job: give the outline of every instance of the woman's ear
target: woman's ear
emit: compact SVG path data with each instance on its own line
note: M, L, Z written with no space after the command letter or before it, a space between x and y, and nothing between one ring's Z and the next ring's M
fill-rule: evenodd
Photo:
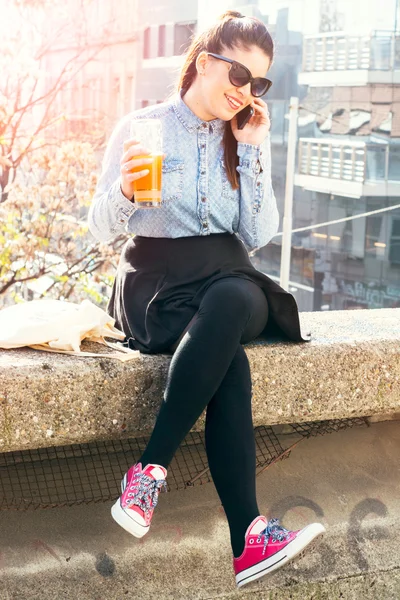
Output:
M200 52L196 60L196 65L197 71L199 75L205 75L208 62L208 57L207 52L204 51Z

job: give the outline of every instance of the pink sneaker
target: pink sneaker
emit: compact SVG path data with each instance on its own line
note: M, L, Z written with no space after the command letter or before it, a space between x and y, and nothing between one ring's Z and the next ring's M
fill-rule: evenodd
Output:
M148 532L153 514L154 509L157 505L159 492L163 487L166 488L166 480L167 471L163 466L152 464L148 464L143 470L140 462L131 467L125 475L121 483L121 488L122 494L111 509L111 514L115 521L127 531L136 537L141 538Z
M312 550L322 538L325 531L323 524L317 523L311 524L300 530L294 531L288 531L280 525L278 519L267 520L265 516L258 516L250 524L245 535L245 548L240 558L233 558L233 564L236 577L237 587L241 587L281 567L294 558L301 558L305 549Z

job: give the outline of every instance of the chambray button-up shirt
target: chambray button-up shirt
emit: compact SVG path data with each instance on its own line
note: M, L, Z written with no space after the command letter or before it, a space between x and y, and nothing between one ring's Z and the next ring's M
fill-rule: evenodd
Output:
M260 146L238 143L238 148L240 183L239 189L233 190L228 179L223 158L223 137L225 122L219 119L205 122L194 114L182 99L179 92L174 97L164 103L135 111L121 119L111 135L103 160L102 170L88 215L89 228L94 237L103 242L109 241L124 231L146 237L167 237L171 238L206 235L225 232L236 233L249 252L267 244L278 230L279 216L271 183L271 156L269 135ZM160 207L147 209L123 196L120 185L120 162L123 152L123 144L130 136L130 124L132 119L155 118L162 120L163 132L163 150L166 155L162 169L162 198Z

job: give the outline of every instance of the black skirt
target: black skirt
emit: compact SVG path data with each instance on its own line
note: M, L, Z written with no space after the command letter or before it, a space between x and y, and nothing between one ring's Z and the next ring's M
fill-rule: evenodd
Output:
M205 292L214 281L228 277L237 277L254 282L264 291L269 307L269 315L267 325L259 337L266 340L304 342L310 341L312 334L301 335L297 303L293 296L253 266L243 242L234 234L226 233L174 238L160 238L136 236L128 240L122 251L107 311L116 321L116 326L126 334L126 345L145 354L169 353L172 345L179 337L198 309Z

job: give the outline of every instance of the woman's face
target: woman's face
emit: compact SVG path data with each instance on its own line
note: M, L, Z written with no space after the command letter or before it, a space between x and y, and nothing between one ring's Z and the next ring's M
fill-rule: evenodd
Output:
M203 72L204 76L198 76L200 87L199 92L201 96L200 100L204 114L204 120L211 120L217 118L226 121L230 120L241 110L251 103L254 98L251 93L250 82L242 87L236 87L230 83L228 72L232 64L215 58L205 54L198 61L198 72ZM265 77L271 63L269 58L258 46L251 46L249 50L237 46L232 49L223 48L219 54L236 61L246 66L254 77Z

